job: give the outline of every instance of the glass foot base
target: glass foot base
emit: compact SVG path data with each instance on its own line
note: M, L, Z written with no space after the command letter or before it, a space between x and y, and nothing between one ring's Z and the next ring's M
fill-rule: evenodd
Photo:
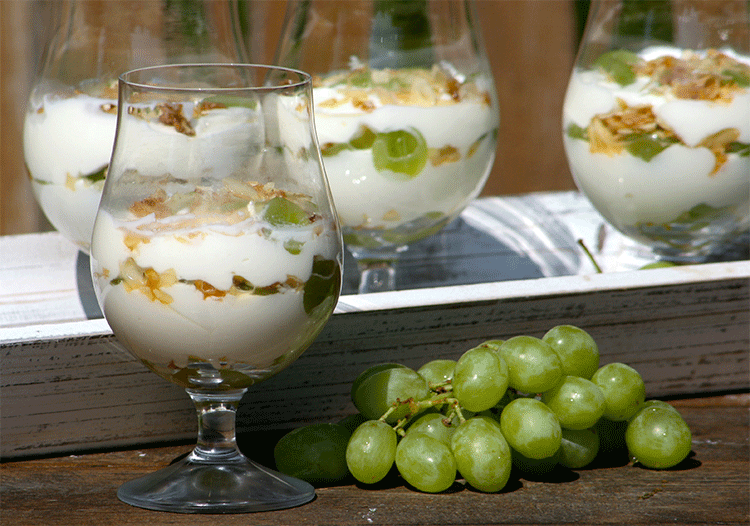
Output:
M263 467L242 456L229 463L208 463L198 462L190 455L184 459L153 473L125 483L119 489L117 495L125 503L146 509L182 513L238 513L276 510L298 506L311 501L315 496L315 490L310 484Z

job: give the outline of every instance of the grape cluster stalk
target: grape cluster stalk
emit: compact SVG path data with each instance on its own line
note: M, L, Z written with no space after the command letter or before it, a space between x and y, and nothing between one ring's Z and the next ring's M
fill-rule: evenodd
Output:
M457 360L434 359L415 370L398 363L380 363L362 372L352 384L351 397L358 412L335 424L315 424L295 429L280 439L273 452L278 470L318 485L337 484L351 477L364 485L376 484L395 472L413 489L433 494L447 490L460 478L476 490L489 493L503 490L514 470L539 476L550 472L559 465L571 469L585 468L601 455L610 454L624 444L634 464L651 469L667 469L677 465L690 455L692 438L689 427L675 408L662 400L647 400L644 380L636 370L624 363L600 364L599 347L585 330L571 325L556 325L541 338L521 334L506 340L489 340L463 353Z

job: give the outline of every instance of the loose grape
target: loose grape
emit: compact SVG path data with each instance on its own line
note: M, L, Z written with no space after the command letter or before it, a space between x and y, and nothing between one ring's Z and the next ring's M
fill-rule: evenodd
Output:
M371 376L381 371L393 368L404 368L405 366L401 364L397 363L381 363L370 367L358 375L352 384L350 391L353 397L354 392L358 390L359 386L367 379Z
M497 492L505 486L510 476L512 465L511 451L498 423L489 417L478 416L467 420L459 426L452 438L451 447L458 470L467 482L476 489L485 492Z
M631 367L622 363L611 363L602 367L593 375L592 380L603 392L606 402L604 416L613 421L626 420L634 416L644 402L645 398L645 384L639 373Z
M645 409L652 407L657 407L675 411L678 412L676 408L675 408L670 404L664 401L656 399L652 399L644 402L640 407L638 411L639 412Z
M688 426L677 411L659 407L650 407L639 412L629 423L625 435L626 443L629 451L635 460L647 468L658 469L666 469L677 465L687 457L691 450L692 435Z
M498 403L508 388L508 368L503 358L490 348L476 347L465 352L459 359L455 367L453 382L453 394L462 406L471 411L478 412L489 409Z
M663 260L659 260L661 261L652 262L644 265L639 268L641 270L655 269L662 268L668 268L678 266L674 262Z
M448 381L452 380L456 361L447 359L438 359L427 362L416 371L427 380L429 384L434 385L443 384Z
M430 436L420 433L408 434L399 442L396 452L395 460L398 471L407 483L422 492L435 493L446 490L454 483L456 476L456 462L448 445Z
M429 412L418 417L408 428L406 434L423 433L449 445L451 442L451 438L457 428L449 422L446 426L446 417L440 413L436 412Z
M599 387L591 381L584 378L573 376L564 376L562 380L553 388L543 393L541 399L557 416L563 428L579 430L590 428L602 417L606 404L604 395Z
M586 331L571 325L559 325L547 331L542 340L549 344L561 360L563 374L590 379L599 367L600 356L598 346L595 341Z
M501 346L504 342L504 340L495 339L493 340L488 340L482 343L479 347L482 347L489 348L497 352L499 352Z
M563 428L559 462L563 466L572 469L580 469L590 464L596 457L599 451L600 438L595 429L589 429L575 430Z
M345 451L346 464L353 477L362 483L371 484L379 482L387 475L393 465L398 441L396 433L391 426L382 421L376 420L370 420L360 425L352 434Z
M508 367L509 386L519 391L531 394L545 391L553 387L562 378L562 365L560 359L550 345L540 339L529 336L516 336L505 341L500 347L500 352Z
M417 401L425 399L431 394L425 379L412 369L405 367L393 367L376 372L358 384L356 389L352 393L352 399L355 406L365 417L372 420L379 419L396 401L404 402L385 420L389 423L394 423L412 412L412 408L406 402L410 400Z
M552 456L559 449L561 441L561 427L557 418L553 411L540 401L533 398L517 398L508 404L503 410L500 423L503 434L510 446L524 456L533 459L540 459Z
M314 485L329 485L342 481L348 474L346 455L347 446L351 433L343 426L336 424L319 423L298 428L284 435L277 443L274 449L274 457L278 471L306 481Z

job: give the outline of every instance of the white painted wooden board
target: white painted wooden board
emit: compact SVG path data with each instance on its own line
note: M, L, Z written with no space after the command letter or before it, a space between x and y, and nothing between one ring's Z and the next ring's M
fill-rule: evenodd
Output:
M353 411L349 398L350 382L367 366L384 361L397 361L415 367L437 357L458 357L463 351L489 338L506 338L520 333L541 336L548 328L560 323L574 323L590 331L599 343L603 362L623 361L641 371L651 396L747 389L750 345L748 307L750 300L750 262L711 264L693 268L669 269L603 275L548 278L487 286L465 286L482 290L464 290L451 301L444 301L453 291L433 289L421 293L422 305L404 304L381 309L355 310L336 314L314 345L286 370L251 391L241 405L239 429L285 428L313 421L334 421ZM54 335L39 341L33 334L47 332L50 327L26 327L27 338L2 343L2 457L7 457L136 444L193 437L196 418L185 393L147 371L120 349L103 320L56 325ZM374 305L377 298L362 297L359 303Z
M456 358L465 350L489 338L506 338L518 334L542 335L549 327L570 322L586 329L598 340L603 362L623 361L640 370L652 397L750 388L750 261L738 261L644 271L620 271L595 274L579 259L575 275L541 277L442 287L427 287L391 293L342 296L336 313L312 347L284 372L251 390L242 404L239 417L240 430L286 428L304 423L336 420L354 411L348 396L352 380L369 365L393 360L415 367L438 356ZM89 319L76 288L76 255L53 233L0 239L0 454L3 458L68 452L193 438L196 426L194 412L184 392L149 372L118 346L104 319ZM600 223L583 221L580 235L595 245ZM590 217L590 210L568 208L571 219ZM606 248L598 251L607 264L620 264ZM537 241L545 236L518 237L518 242ZM50 280L41 276L50 268L58 270ZM17 284L12 275L25 277L27 282ZM481 207L471 207L470 213L482 213ZM552 260L535 254L539 262ZM611 237L611 250L619 250ZM520 250L546 250L537 246ZM561 203L552 199L549 209Z

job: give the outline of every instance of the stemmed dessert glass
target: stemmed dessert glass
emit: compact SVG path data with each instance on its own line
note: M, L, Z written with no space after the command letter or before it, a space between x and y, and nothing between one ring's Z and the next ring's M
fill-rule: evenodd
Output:
M288 7L275 62L312 73L317 134L343 230L345 245L357 261L361 274L359 293L395 289L394 264L410 244L440 231L481 191L495 159L499 115L493 79L486 56L473 0L353 0L343 3L337 0L292 0Z
M750 9L747 2L730 0L647 0L632 2L621 0L594 0L565 98L563 112L563 140L570 168L578 187L612 226L660 259L676 262L691 262L748 257L750 217Z
M259 466L240 453L235 440L235 411L246 389L288 367L314 340L332 314L340 292L343 245L314 130L310 76L299 71L269 66L192 64L151 67L123 73L119 81L117 132L108 175L94 226L91 249L92 276L99 302L117 340L153 372L185 389L197 407L199 426L197 446L186 458L166 468L124 484L117 493L124 502L144 508L178 512L221 513L269 510L299 505L314 498L313 486Z
M166 0L61 0L53 2L37 2L35 15L41 20L49 18L55 25L30 93L24 122L23 149L31 186L37 202L52 226L88 255L94 221L111 155L116 125L118 76L125 71L148 66L189 62L242 63L251 61L251 50L237 18L247 17L246 25L252 25L253 16L243 10L250 6L236 0L188 0L177 2ZM252 34L263 36L261 29L252 27Z

